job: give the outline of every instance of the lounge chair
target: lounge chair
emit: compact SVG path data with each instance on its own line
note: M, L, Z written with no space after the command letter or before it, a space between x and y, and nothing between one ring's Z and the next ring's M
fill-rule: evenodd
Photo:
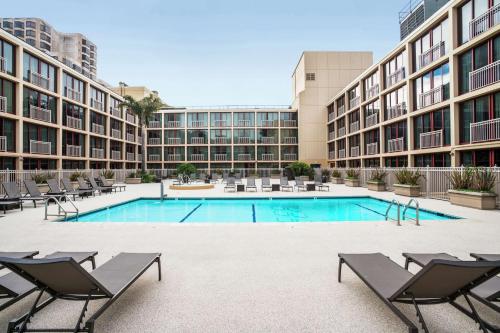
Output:
M243 183L242 178L242 176L240 172L236 173L235 174L235 182L241 184Z
M493 304L500 302L500 277L496 276L479 285L470 291L470 295L480 302L484 304L500 314L500 304ZM419 266L422 267L426 266L431 260L438 259L453 261L460 261L460 259L446 253L403 253L403 255L406 259L405 264L405 269L408 269L410 263L414 263ZM500 262L500 255L497 254L487 255L476 254L472 253L471 256L481 261L493 261ZM458 304L452 303L455 307L473 319L475 318L473 313L469 310ZM500 327L494 325L484 321L485 326L493 332L500 332Z
M314 177L314 181L315 187L316 188L320 191L321 191L326 189L326 191L330 191L330 187L322 182L322 178L321 175L317 175L317 173Z
M484 323L477 313L469 298L471 290L498 274L500 270L500 261L491 262L467 261L460 261L433 259L418 272L414 275L381 253L363 254L345 254L339 253L338 281L341 282L341 268L344 263L348 266L359 276L408 328L410 333L418 333L418 329L413 322L400 311L393 303L413 304L416 310L417 316L425 332L429 332L420 309L419 305L447 303L454 305L455 301L459 296L463 296L469 305L476 321L484 332L487 332Z
M93 194L93 191L88 189L84 189L78 188L79 189L74 189L72 184L70 180L67 178L63 178L62 180L62 184L66 194L71 194L76 193L78 196L83 197L88 197Z
M39 200L47 201L51 198L55 197L60 199L61 195L63 194L59 194L53 195L49 193L45 194L42 194L34 180L25 180L24 183L25 187L27 191L27 195L22 198L22 200L33 200L35 206L36 208L36 201L41 201Z
M104 176L100 176L99 178L102 187L109 187L113 188L116 193L116 189L119 189L121 193L122 190L126 190L126 185L124 184L110 184Z
M114 190L113 189L112 187L106 187L100 186L98 185L93 177L89 177L88 179L93 190L97 191L100 193L98 194L105 193L110 193Z
M76 200L76 195L78 195L78 193L74 192L73 193L69 193L60 188L59 183L56 179L49 179L47 180L47 184L49 187L49 192L46 193L47 196L57 197L68 196L73 196L73 200Z
M27 327L32 317L40 310L56 299L79 301L84 301L83 308L75 324L70 328L44 328L43 331L76 332L84 332L93 333L96 320L102 315L109 306L113 303L154 263L158 264L158 276L161 281L161 274L160 253L120 253L90 273L85 270L71 257L52 259L20 259L0 258L0 263L7 267L37 287L40 291L33 305L28 313L21 317L10 321L7 332L17 332L36 331L36 328L31 329ZM90 301L103 299L107 300L89 317L86 317L87 308ZM52 297L39 304L40 298L45 291Z
M262 179L261 190L263 193L265 189L272 191L272 187L271 182L269 177L265 177L263 178Z
M225 183L227 183L227 178L228 180L229 174L227 172L223 172L222 182Z
M303 180L299 177L298 176L295 180L295 187L296 187L298 192L303 191L307 191L307 187Z
M289 184L288 179L287 177L281 177L280 182L281 191L285 191L285 189L290 190L293 192L293 186Z
M0 311L8 307L27 296L38 289L35 284L13 272L10 272L0 277L0 299L8 299L7 301L0 304ZM44 259L65 258L70 257L79 264L89 261L92 265L92 269L95 269L95 257L98 253L94 251L92 252L56 252L44 257ZM31 258L39 252L20 252L14 253L4 252L0 252L0 258L7 258L17 260L21 259L28 260L35 260Z
M99 192L100 195L102 193L98 190L93 188L94 187L89 186L87 182L81 177L78 177L77 179L80 191L81 190L86 190L91 192L93 196L95 196L95 192Z
M12 209L19 209L23 210L23 198L16 183L14 182L6 182L1 184L5 192L5 196L2 198L0 198L0 209L4 211L4 214L6 214L6 211ZM36 203L34 200L34 202L36 208Z
M233 177L229 177L227 181L227 183L224 188L224 192L226 192L228 190L233 190L231 191L236 192L237 187L236 189L235 178Z
M250 189L254 189L254 191L257 191L257 187L255 182L255 178L253 177L249 177L247 178L246 191L248 191Z

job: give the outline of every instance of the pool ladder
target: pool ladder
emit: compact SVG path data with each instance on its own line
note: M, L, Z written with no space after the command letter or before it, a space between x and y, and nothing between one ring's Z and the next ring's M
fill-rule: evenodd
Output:
M409 201L405 206L404 211L403 209L403 213L402 217L404 221L406 219L413 220L414 220L417 226L420 226L419 217L419 202L415 199L413 198L409 200ZM416 214L415 218L406 217L406 212L408 208L412 208L411 204L413 203L416 206L414 206L416 213Z
M414 220L417 226L420 226L419 217L419 204L417 200L413 198L409 200L409 201L404 207L402 216L403 220ZM397 219L391 219L397 222L397 226L401 226L400 215L401 204L398 200L394 199L390 202L385 214L385 218L386 222L390 217L389 216L390 209L391 209L393 205L397 205ZM407 213L408 208L412 208L412 202L414 205L414 209L415 207L416 214L415 218L411 218L406 216L406 211Z
M78 222L79 214L79 210L74 201L69 198L65 193L64 195L50 196L45 200L45 220L47 220L49 215L50 216L55 216L60 217L64 216L65 221L66 220L68 216L68 214L76 214L76 219ZM56 214L49 214L48 211L48 206L50 201L54 201L58 207L58 213ZM62 205L60 199L64 198L66 202L71 204L74 209L74 211L70 211L65 209Z
M390 218L389 215L390 209L391 209L393 205L397 205L397 219L392 219L391 217L392 220L397 221L397 226L401 226L400 219L400 209L401 205L399 201L395 199L393 199L390 203L386 211L385 215L385 219L386 221Z

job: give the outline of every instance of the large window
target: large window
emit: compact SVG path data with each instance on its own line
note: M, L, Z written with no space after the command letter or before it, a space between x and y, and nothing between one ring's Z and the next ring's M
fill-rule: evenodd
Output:
M57 123L57 100L55 97L24 87L23 90L23 116L28 117L35 119L53 123Z
M84 82L64 72L63 75L63 89L64 87L63 95L68 98L78 102L83 103L85 96L84 86Z
M4 79L0 79L0 112L4 112L14 114L16 109L15 108L15 86L13 82Z
M498 23L498 19L497 17L498 13L489 15L485 13L492 8L500 4L500 0L470 0L458 9L458 37L460 45L468 41Z
M445 107L445 109L433 111L413 118L414 126L414 149L427 148L432 148L446 145L450 145L451 141L450 128L450 120L449 109Z
M445 19L435 27L427 31L424 35L414 42L414 57L415 71L430 64L446 54L449 48L448 35L449 35L448 28L448 19Z
M393 91L385 95L385 102L384 119L387 120L395 118L407 113L407 86L405 85L400 88Z
M380 91L379 82L379 74L378 69L377 71L364 80L365 98L365 100L372 98L378 95L379 91Z
M450 92L449 81L450 83L449 64L446 63L426 73L418 78L414 80L415 94L415 100L414 102L418 109L426 107L449 99Z
M16 124L14 120L10 120L5 118L0 118L0 136L2 136L6 137L6 151L11 152L15 152L16 148L16 130L15 126ZM3 156L0 160L5 158Z
M415 167L450 167L451 165L451 161L450 154L448 153L437 153L435 154L428 154L416 155L414 158L414 162Z
M405 50L400 53L394 57L388 62L384 65L385 75L385 84L386 88L391 86L402 80L406 77L406 69L408 61L407 58L407 51Z
M101 111L105 111L105 100L106 96L104 92L93 87L90 87L90 105L91 107Z
M56 129L48 127L33 124L25 122L23 126L23 152L26 153L46 154L57 155L57 140Z
M55 92L56 90L56 71L55 67L40 59L30 54L25 52L23 55L23 79L26 81L48 90Z
M63 109L63 125L66 126L78 129L85 129L85 109L77 105L63 101L62 105Z
M492 129L494 126L495 119L500 119L500 92L494 94L484 96L474 99L466 101L460 104L459 109L460 129L459 131L460 143L480 142L485 141L499 140L498 133ZM471 133L473 137L471 139Z
M407 121L401 121L396 123L385 126L385 147L387 153L392 153L396 152L405 151L407 146Z
M11 44L5 41L0 39L0 71L6 72L7 73L11 75L15 75L15 63L14 46Z

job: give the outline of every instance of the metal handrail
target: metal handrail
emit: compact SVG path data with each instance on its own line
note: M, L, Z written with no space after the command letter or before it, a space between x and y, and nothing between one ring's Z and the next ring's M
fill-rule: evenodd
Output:
M401 226L400 219L400 207L401 205L399 201L395 199L393 199L387 209L385 215L385 220L387 221L389 218L389 212L393 204L397 204L397 220L393 220L395 219L392 220L397 221L397 226Z
M402 217L404 221L406 218L406 213L407 209L411 207L411 205L412 201L415 205L416 215L415 219L410 217L407 218L415 221L417 226L420 226L419 219L419 205L418 201L414 198L412 198L405 206Z
M50 216L64 216L65 220L67 217L68 213L75 214L76 214L76 220L78 220L79 216L79 210L78 208L73 201L66 194L62 194L62 195L53 196L49 196L45 202L45 220L47 220L49 215ZM53 200L58 206L58 214L49 214L48 211L48 205L51 200ZM66 202L68 202L72 205L75 210L76 211L67 211L61 204L61 203L58 198L62 198L64 197ZM61 211L65 213L61 214Z

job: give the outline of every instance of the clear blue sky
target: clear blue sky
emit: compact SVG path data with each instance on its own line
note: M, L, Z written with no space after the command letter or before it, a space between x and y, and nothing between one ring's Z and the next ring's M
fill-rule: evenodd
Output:
M160 96L170 105L259 104L288 104L292 101L290 76L303 50L350 50L373 51L377 60L395 46L399 40L398 12L408 0L253 0L249 1L235 0L84 0L26 0L21 1L7 1L2 8L1 16L12 17L34 16L45 19L59 31L83 33L98 46L98 77L114 85L121 81L131 85L145 85L160 92Z

